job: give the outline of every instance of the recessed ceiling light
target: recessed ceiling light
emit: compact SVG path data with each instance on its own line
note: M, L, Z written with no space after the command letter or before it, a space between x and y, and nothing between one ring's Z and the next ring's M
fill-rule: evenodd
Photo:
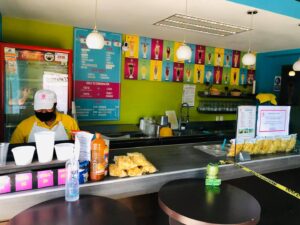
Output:
M154 25L163 26L181 29L204 33L219 36L226 36L248 31L251 29L247 27L246 27L229 24L228 24L221 22L200 18L195 17L181 14L175 14L171 16L158 22L154 23Z

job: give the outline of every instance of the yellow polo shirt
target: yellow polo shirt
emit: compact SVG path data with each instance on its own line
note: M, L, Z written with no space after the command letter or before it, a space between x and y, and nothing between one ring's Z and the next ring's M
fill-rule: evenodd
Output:
M71 116L57 112L56 113L56 118L54 122L51 126L49 126L44 122L40 121L35 115L28 118L24 120L17 126L12 135L10 142L11 144L26 143L28 142L28 139L34 124L36 123L37 125L38 126L49 129L49 130L55 126L60 122L61 122L64 127L69 139L71 139L71 131L74 130L79 130L78 124L77 123Z

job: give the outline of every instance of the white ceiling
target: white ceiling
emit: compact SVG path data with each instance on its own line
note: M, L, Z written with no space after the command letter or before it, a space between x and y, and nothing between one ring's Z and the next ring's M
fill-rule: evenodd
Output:
M98 0L98 20L97 18L98 29L115 32L130 34L136 34L144 36L169 40L182 41L185 31L186 35L186 42L191 43L246 51L248 47L249 32L242 33L225 37L216 37L211 35L163 27L155 26L152 24L176 13L185 13L185 0L152 0L148 1L142 0ZM69 25L86 28L92 28L94 23L94 14L95 0L0 0L0 10L3 16L16 17ZM294 18L258 9L258 14L254 16L254 28L252 35L252 50L259 52L300 48L300 27L298 26L299 20ZM250 26L250 17L245 13L249 10L253 9L252 7L241 5L224 0L188 0L188 14L197 17L220 21L231 24L245 26Z

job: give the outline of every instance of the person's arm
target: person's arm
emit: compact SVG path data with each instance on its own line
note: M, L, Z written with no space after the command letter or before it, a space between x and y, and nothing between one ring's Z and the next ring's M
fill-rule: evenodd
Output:
M25 143L27 142L26 137L24 134L23 130L20 126L19 124L14 131L11 138L10 143L13 144L20 144Z
M72 136L72 131L79 131L80 129L76 121L73 117L69 116L70 115L63 114L62 117L63 118L62 121L63 124L69 138L70 140Z

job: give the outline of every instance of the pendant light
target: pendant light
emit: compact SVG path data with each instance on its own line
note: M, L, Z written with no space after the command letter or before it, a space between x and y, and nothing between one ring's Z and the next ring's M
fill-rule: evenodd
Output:
M300 57L293 65L293 70L296 71L300 71Z
M251 24L250 26L251 30L251 34L250 32L249 37L248 46L249 44L248 52L244 55L242 59L242 63L246 66L251 66L255 64L256 62L256 57L251 51L251 38L253 31L252 32L253 28L253 16L258 13L256 10L252 10L254 11L248 11L247 14L250 15L251 15Z
M89 49L102 49L104 46L104 38L100 32L98 32L96 22L97 24L97 0L95 0L96 4L95 5L95 13L94 24L94 28L92 32L88 34L88 36L86 38L86 44Z
M177 49L176 54L177 57L179 61L190 60L192 55L192 51L190 47L189 46L185 44L185 32L184 34L184 38L183 42L179 48ZM187 0L186 0L185 14L187 17Z
M293 71L289 71L288 75L291 76L295 76L296 75L295 71L291 70Z

